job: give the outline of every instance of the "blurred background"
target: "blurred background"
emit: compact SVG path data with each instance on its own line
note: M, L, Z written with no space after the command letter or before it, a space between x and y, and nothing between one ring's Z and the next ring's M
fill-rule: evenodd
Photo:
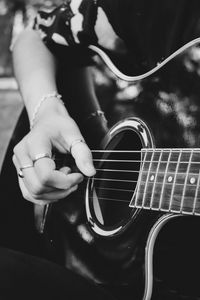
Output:
M13 70L12 65L12 57L11 53L10 46L20 32L28 25L33 21L36 11L42 6L52 6L52 1L34 0L0 0L0 169L2 164L3 159L8 142L14 126L22 108L22 102L19 93L17 89L17 84L14 78ZM58 1L54 0L53 3L58 3L63 1Z

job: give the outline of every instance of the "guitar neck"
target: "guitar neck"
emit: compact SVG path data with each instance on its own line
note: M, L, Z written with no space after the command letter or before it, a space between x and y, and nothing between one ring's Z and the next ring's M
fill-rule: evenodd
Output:
M199 187L200 183L200 149L180 149L176 148L174 149L142 149L141 156L141 165L136 194L130 203L130 207L134 207L178 213L200 215L200 191Z

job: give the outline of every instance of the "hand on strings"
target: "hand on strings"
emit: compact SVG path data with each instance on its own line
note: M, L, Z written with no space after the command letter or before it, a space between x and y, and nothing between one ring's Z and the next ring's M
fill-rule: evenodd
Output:
M79 183L83 181L84 175L88 177L95 175L95 169L93 165L91 152L84 140L77 125L69 115L65 109L58 108L47 112L39 117L34 127L14 148L13 162L16 168L18 175L19 185L24 198L31 202L43 205L46 204L57 201L64 198L77 189ZM64 166L57 170L55 162L52 156L53 149L55 149L61 153L66 154L70 152L74 159L78 170L77 172L73 172L68 166Z

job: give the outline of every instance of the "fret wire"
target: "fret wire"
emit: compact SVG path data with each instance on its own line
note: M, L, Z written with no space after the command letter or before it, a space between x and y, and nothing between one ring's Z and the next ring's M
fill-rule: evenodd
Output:
M172 186L171 195L170 194L169 209L171 210L173 200L173 196L175 187L175 182L177 177L179 165L182 154L183 153L182 150L180 150L178 159L175 171L175 174Z
M200 182L200 171L199 169L199 174L197 182L196 190L194 200L193 206L193 210L192 213L195 214L196 203L197 201L197 196L199 188Z
M191 165L191 163L193 155L193 151L191 151L190 156L189 162L188 165L185 179L184 183L183 194L182 192L181 203L180 210L182 213L183 208L184 198L186 190L187 181L189 176L189 172Z
M160 210L161 206L163 199L162 201L163 197L165 184L166 179L167 175L167 171L169 166L169 162L172 154L172 151L170 150L167 162L166 167L164 174L163 183L161 191L161 196L160 200L161 198L159 208Z
M152 206L154 195L155 190L156 182L158 176L158 172L160 165L161 159L163 152L161 151L158 162L156 169L155 180L153 183L153 189L151 194L150 207L151 209L152 207Z
M149 161L144 161L147 162L151 163L149 165L149 167L147 172L147 176L146 178L144 192L140 194L143 194L142 201L142 207L144 207L144 204L146 192L148 181L150 175L150 171L152 163L152 160L154 156L154 151L152 151L151 160Z
M146 158L147 154L147 150L144 155L143 161L142 158L142 153L144 152L141 152L141 159L142 163L139 173L138 181L137 184L136 191L135 204L137 203L139 195L140 184L142 175L144 168Z

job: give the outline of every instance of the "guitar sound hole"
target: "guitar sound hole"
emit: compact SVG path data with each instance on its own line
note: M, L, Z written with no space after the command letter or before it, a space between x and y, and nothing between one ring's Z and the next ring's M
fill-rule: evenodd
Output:
M134 194L139 174L141 156L140 151L142 147L140 137L132 130L125 130L115 135L107 146L104 153L94 153L94 156L97 172L91 186L90 197L90 201L94 217L100 226L109 227L114 227L118 226L126 221L127 222L133 214L133 209L128 206Z

